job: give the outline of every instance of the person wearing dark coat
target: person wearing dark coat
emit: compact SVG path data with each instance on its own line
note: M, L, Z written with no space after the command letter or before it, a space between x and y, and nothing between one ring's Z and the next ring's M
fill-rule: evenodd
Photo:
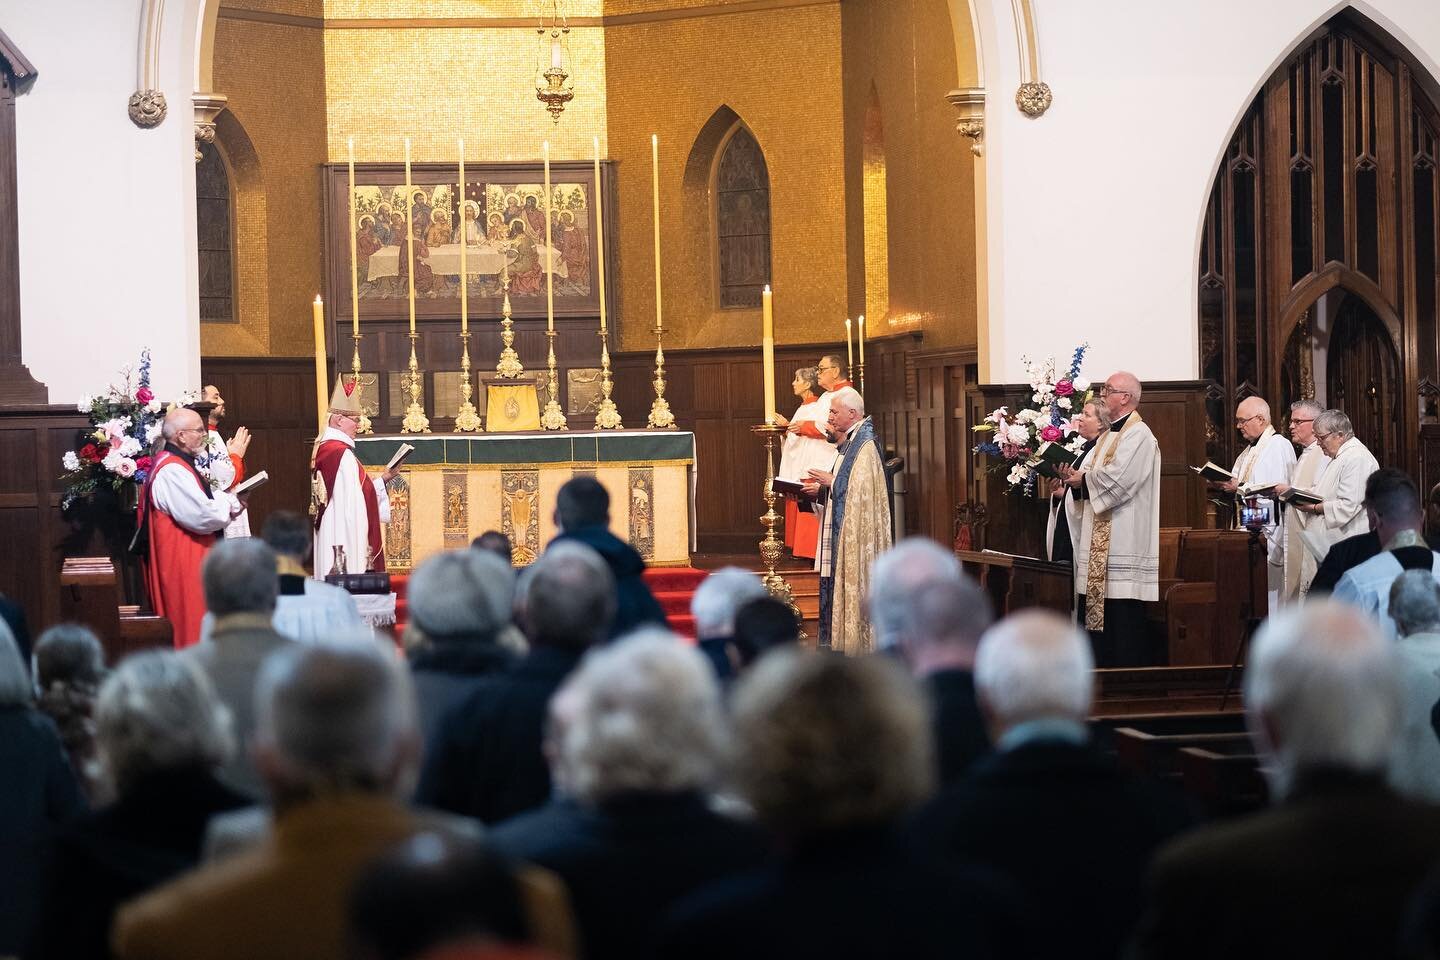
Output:
M776 862L713 884L677 905L663 928L657 954L675 960L823 957L832 960L893 957L915 960L1030 956L1014 902L1000 879L974 870L957 870L913 850L898 830L903 818L929 794L934 777L928 719L916 686L893 661L883 657L847 658L794 649L769 652L739 679L734 695L732 735L738 786L760 822L776 836L784 853Z
M724 724L718 680L702 653L657 629L592 654L553 698L547 748L559 796L546 806L503 823L486 835L491 846L508 856L553 870L565 882L578 923L585 956L591 960L624 960L649 954L657 923L673 903L710 882L757 867L767 859L768 843L758 828L712 811L706 795L719 779Z
M441 716L435 732L428 738L416 798L423 805L476 818L489 825L545 804L551 793L550 775L541 748L549 701L591 645L607 638L615 607L613 578L602 557L577 543L553 544L522 576L519 588L521 624L531 649L510 669L480 678L471 692Z
M1145 886L1146 911L1136 943L1136 957L1172 960L1220 957L1392 958L1401 956L1400 933L1409 902L1440 854L1440 808L1400 797L1384 780L1403 723L1404 693L1396 649L1366 613L1332 600L1317 600L1271 617L1257 634L1246 666L1243 703L1275 804L1270 810L1198 829L1163 848L1156 857Z
M1338 541L1332 545L1319 566L1306 595L1315 597L1331 594L1341 578L1349 570L1378 555L1382 551L1378 536L1373 530ZM1431 551L1440 551L1440 537L1427 534L1424 538Z
M38 929L26 956L35 960L109 957L109 928L118 906L199 864L207 822L212 815L247 806L249 799L221 784L215 773L234 746L227 719L206 676L185 657L169 652L147 652L126 659L103 684L96 705L96 737L103 777L115 795L114 802L63 827L55 840L51 875Z
M1093 660L1088 639L1065 618L1037 610L1018 613L986 633L978 648L975 672L980 701L996 733L996 750L976 761L965 778L932 800L917 816L911 828L920 848L940 852L957 865L982 864L1010 879L1028 909L1047 918L1036 930L1040 955L1092 960L1119 957L1138 920L1141 878L1156 848L1193 822L1183 801L1124 773L1090 743L1086 722L1092 702Z
M597 480L588 476L577 476L563 485L557 495L555 523L560 532L550 543L575 542L591 548L603 558L613 575L617 607L608 637L613 639L645 624L669 627L663 610L643 579L645 561L631 545L609 531L609 494Z
M25 611L20 605L4 594L0 594L0 618L8 627L20 653L22 663L28 674L32 650L31 638Z
M515 578L513 568L491 552L466 549L436 555L423 562L411 576L407 590L409 615L404 636L416 692L422 733L427 739L437 731L443 713L475 691L481 679L506 671L514 664L515 654L500 644L501 634L511 623Z
M37 913L51 834L61 823L83 812L86 804L54 723L34 708L31 680L7 625L0 621L0 866L0 956L18 955L28 938Z

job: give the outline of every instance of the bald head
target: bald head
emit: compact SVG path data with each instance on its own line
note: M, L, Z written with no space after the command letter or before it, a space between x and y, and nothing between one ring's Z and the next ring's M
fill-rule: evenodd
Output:
M1235 419L1238 428L1248 443L1259 439L1271 422L1271 413L1269 405L1263 398L1253 396L1242 400L1237 407Z
M1135 375L1127 371L1118 371L1106 379L1104 398L1112 420L1125 416L1137 408L1142 394L1142 385Z
M162 436L167 443L171 443L190 454L196 454L203 448L206 437L203 421L199 414L189 408L176 408L167 413L162 423Z

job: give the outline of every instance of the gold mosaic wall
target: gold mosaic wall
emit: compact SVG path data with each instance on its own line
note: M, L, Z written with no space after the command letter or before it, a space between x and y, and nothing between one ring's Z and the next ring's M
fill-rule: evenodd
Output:
M972 345L977 342L973 170L969 142L955 131L956 113L944 96L959 85L955 37L946 0L847 0L841 5L844 45L845 172L849 276L848 313L866 312L866 264L882 257L888 262L889 329L922 328L926 347ZM888 249L874 250L877 238L865 234L863 145L866 114L873 88L877 97L883 133L888 211ZM881 335L883 328L871 311L866 314L870 335ZM969 33L969 22L957 26Z
M219 126L222 148L228 134L237 157L254 152L244 163L246 176L237 178L246 194L236 198L236 261L238 324L202 324L201 347L204 356L297 356L313 352L309 302L322 287L322 215L318 167L326 158L322 31L317 29L220 17L215 36L214 84L228 99L228 118ZM317 0L248 0L248 4L272 12L305 16L317 15Z
M693 347L759 344L759 310L718 310L708 204L703 200L687 203L686 166L708 120L726 106L751 128L764 153L771 185L772 263L777 339L782 342L812 341L832 329L837 340L842 336L846 294L845 211L842 140L840 5L826 5L614 26L606 29L610 155L617 160L619 187L620 335L622 349L643 349L653 344L654 294L650 134L660 134L664 308L668 347ZM711 155L696 160L708 172Z
M223 0L223 7L231 9L296 16L319 18L324 15L324 0Z
M394 18L413 19L436 18L521 18L535 20L539 6L536 0L324 0L324 14L327 19L370 18ZM569 17L596 16L602 12L602 0L562 0L562 10Z

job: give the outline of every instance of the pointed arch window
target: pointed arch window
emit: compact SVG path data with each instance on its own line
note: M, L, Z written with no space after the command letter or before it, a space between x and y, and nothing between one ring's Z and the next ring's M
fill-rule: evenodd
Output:
M200 158L196 167L196 211L200 320L204 322L236 322L234 287L234 222L230 171L220 150L212 142L199 145Z
M744 124L737 124L729 137L722 143L715 169L714 190L718 290L719 306L723 308L756 308L760 306L763 287L771 280L771 230L768 169L758 142Z

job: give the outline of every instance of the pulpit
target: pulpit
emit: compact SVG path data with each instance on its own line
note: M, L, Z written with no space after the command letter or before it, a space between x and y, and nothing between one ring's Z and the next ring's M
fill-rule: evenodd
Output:
M517 563L530 564L557 532L554 521L556 495L563 483L581 474L593 476L610 492L611 531L631 543L651 566L687 566L695 546L695 435L685 431L611 430L592 432L376 436L356 438L356 456L371 474L379 474L402 442L416 447L390 486L391 518L384 531L387 565L392 572L404 573L435 552L463 547L488 529L509 535Z
M1068 617L1073 616L1074 594L1072 568L1068 562L1058 563L988 550L957 550L956 555L967 573L977 580L990 597L993 609L997 618L1028 607L1037 607L1058 612Z

